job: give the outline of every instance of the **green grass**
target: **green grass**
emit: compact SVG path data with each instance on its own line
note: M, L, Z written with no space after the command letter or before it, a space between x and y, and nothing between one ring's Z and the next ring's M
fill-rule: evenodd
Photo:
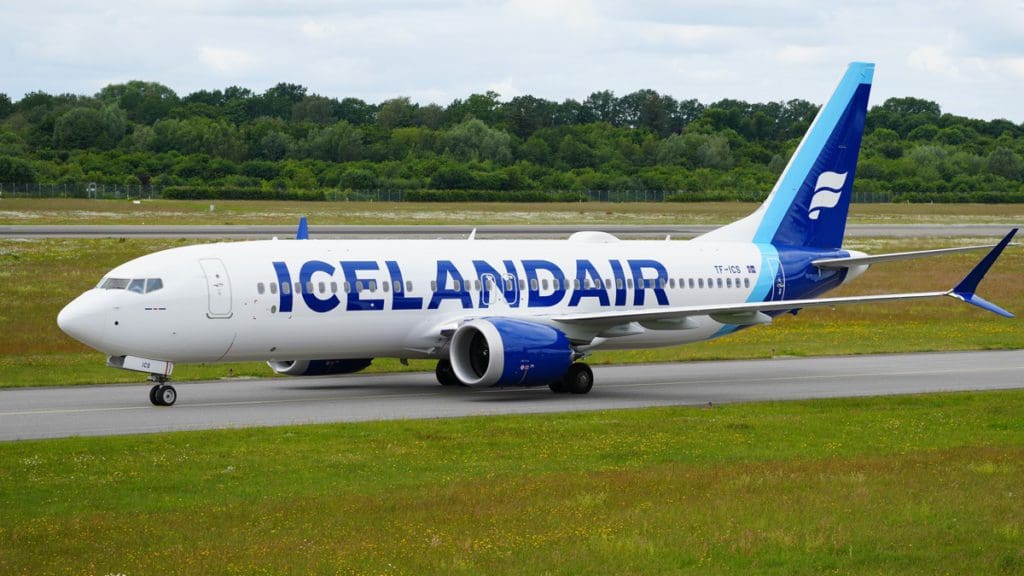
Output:
M2 199L0 203L0 225L41 224L292 224L302 215L309 215L311 224L450 224L473 225L498 224L577 224L581 225L620 224L724 224L745 216L756 208L757 204L740 202L688 203L417 203L152 200L137 205L124 200L48 199ZM1024 222L1024 204L1000 205L966 204L855 204L851 208L851 222L877 224L933 223L938 224L978 224Z
M0 443L0 574L302 574L541 573L552 574L745 573L794 574L1020 574L1024 564L1024 390L626 411L369 423Z
M50 239L46 240L0 240L0 330L0 387L143 381L144 375L105 367L105 357L64 335L54 321L62 306L96 283L105 272L131 258L157 250L186 244L185 240ZM595 353L589 360L594 363L675 361L891 352L1024 348L1024 333L1018 320L1007 320L949 299L924 302L811 310L778 319L773 325L751 329L712 342L662 349ZM954 285L980 257L978 253L879 265L836 294L854 294L945 289ZM981 286L982 295L1010 310L1024 314L1024 289L1020 286L1024 270L1024 250L1014 246L1007 250ZM273 374L264 363L175 367L175 380L186 380ZM964 239L856 240L849 247L879 253L965 244L983 244L991 239ZM377 371L433 370L433 362L413 361L407 368L394 360L381 359L370 368Z

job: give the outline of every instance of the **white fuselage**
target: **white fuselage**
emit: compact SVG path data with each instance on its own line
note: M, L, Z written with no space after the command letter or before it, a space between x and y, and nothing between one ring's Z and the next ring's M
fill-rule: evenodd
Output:
M175 362L271 361L384 357L437 358L446 356L447 336L465 320L495 316L525 318L550 325L558 314L733 303L784 297L778 286L770 247L743 243L620 241L600 233L580 233L565 241L449 240L425 241L379 240L279 240L210 244L176 248L138 258L111 271L100 284L111 280L160 279L161 288L150 292L97 288L84 293L62 313L62 325L75 337L112 356L129 355ZM723 324L704 316L693 318L685 327L632 325L629 331L602 335L573 333L572 327L561 326L581 350L663 346L709 339L723 332Z

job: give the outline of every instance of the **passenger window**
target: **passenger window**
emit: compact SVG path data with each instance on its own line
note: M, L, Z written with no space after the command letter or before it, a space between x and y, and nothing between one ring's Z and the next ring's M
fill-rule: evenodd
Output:
M750 286L750 279L748 278L744 278L744 287L749 288Z
M732 288L732 280L731 278L727 278L726 281L726 287L728 288Z
M718 279L717 277L717 286L720 290L723 286L723 280L720 276Z
M306 293L309 294L314 294L314 287L312 282L311 281L307 281L305 285Z
M698 280L698 287L702 289L704 288L704 280L705 279L701 278L699 279Z
M276 294L277 292L277 284L273 282L269 284L270 292L272 294Z
M158 290L162 289L163 285L162 280L163 279L157 278L146 279L146 287L145 291L148 293Z
M675 279L673 278L672 277L669 281L669 288L671 289L675 289Z
M513 280L511 279L506 279L505 282L505 291L509 291L509 292L513 290Z
M542 289L547 290L549 286L549 283L547 278L543 279L541 283Z
M692 278L688 279L688 287L692 290L695 286L694 280L695 279Z
M144 292L144 287L145 279L132 279L128 286L127 290L131 292L140 293L140 294Z
M462 287L461 281L457 280L453 280L453 287L454 291L461 291Z
M259 295L263 295L265 292L265 287L264 283L261 282L257 284L257 291Z
M291 284L286 283L282 283L281 286L281 293L285 295L291 294Z
M406 281L406 292L410 292L410 294L413 290L413 284L411 280L407 280L409 281Z
M534 278L530 280L530 289L535 292L539 289L539 284L537 279L535 278Z
M394 292L402 292L402 286L400 281L394 279L393 284L393 288Z
M321 281L321 282L318 283L318 289L320 294L324 294L326 291L326 287L325 283Z
M295 282L294 290L295 294L301 294L302 292L302 286L300 282Z
M385 292L386 293L390 291L391 283L386 281L381 283L381 287L384 293Z
M430 285L431 292L437 292L437 284L436 280L431 280Z
M352 285L347 281L346 280L343 284L343 291L346 293L350 293L352 290L351 291Z
M356 281L355 284L355 291L358 292L362 292L364 288L362 281Z
M520 279L519 282L519 287L520 291L525 291L527 286L526 279Z
M336 294L338 290L338 287L337 282L332 281L330 284L331 294Z
M623 279L619 278L615 279L616 289L620 290L624 288L624 284Z

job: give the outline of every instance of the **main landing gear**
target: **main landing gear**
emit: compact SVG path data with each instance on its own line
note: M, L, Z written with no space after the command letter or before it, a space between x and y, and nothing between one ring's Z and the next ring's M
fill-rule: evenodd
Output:
M555 393L587 394L591 390L594 381L592 369L586 364L582 362L576 362L571 365L562 379L549 384L549 388Z
M171 406L176 402L177 396L175 388L167 383L167 377L156 377L155 375L149 378L157 383L151 389L149 395L151 403L157 406Z

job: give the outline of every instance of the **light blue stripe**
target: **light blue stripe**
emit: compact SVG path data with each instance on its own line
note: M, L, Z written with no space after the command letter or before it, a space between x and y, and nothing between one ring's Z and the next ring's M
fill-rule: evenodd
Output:
M777 249L772 244L761 244L756 246L761 256L760 268L757 280L746 302L765 302L773 291L776 271L771 268L769 261L775 259L781 268L781 260ZM739 327L735 325L724 325L711 338L715 338L735 332Z
M811 131L806 135L798 156L794 158L783 180L776 189L776 194L766 212L753 239L755 243L768 244L772 242L784 217L788 212L794 199L839 121L861 84L871 84L875 64L855 62L850 64L847 71L830 99L820 113Z

